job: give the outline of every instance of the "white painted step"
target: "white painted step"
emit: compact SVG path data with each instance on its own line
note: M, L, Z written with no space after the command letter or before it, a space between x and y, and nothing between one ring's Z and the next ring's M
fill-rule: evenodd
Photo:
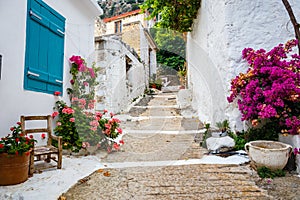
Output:
M127 120L132 121L140 121L144 120L159 119L163 119L161 120L168 119L196 119L196 116L147 116L131 117L131 116L127 118Z
M160 94L158 95L148 95L154 98L161 98L176 99L177 97L177 95L173 95L165 94L167 95Z
M182 165L203 164L224 164L228 165L229 164L238 165L243 164L249 162L249 158L247 156L235 155L225 158L218 156L213 155L209 155L199 159L178 160L157 161L139 162L130 162L110 163L104 163L105 168L117 168L138 167L149 167L156 166L154 167L163 166L174 166Z
M138 108L149 109L153 109L162 108L160 109L168 108L172 108L179 109L179 105L165 105L161 106L133 106L133 108Z
M197 130L136 130L128 129L124 129L123 131L128 134L159 134L191 134L204 133L205 131L205 129Z

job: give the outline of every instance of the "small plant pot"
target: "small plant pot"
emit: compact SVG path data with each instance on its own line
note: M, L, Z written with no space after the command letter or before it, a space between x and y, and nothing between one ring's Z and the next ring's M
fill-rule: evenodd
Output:
M259 140L257 141L253 141L245 144L245 149L249 156L252 164L254 168L262 167L264 166L269 168L272 170L283 169L287 163L288 159L292 152L292 146L290 145L279 142L271 141Z

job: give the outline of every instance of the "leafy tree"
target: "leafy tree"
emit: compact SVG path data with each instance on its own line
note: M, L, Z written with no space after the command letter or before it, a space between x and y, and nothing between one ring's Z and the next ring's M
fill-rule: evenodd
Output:
M192 31L192 27L193 21L196 17L201 4L201 0L146 0L141 7L143 11L147 10L151 12L149 18L152 19L160 15L161 19L156 26L160 27L167 28L181 32L188 32Z
M184 65L185 59L185 43L183 39L182 34L168 29L161 28L155 27L156 28L152 28L150 32L154 39L159 49L157 53L157 62L165 66L167 66L177 71L182 70Z

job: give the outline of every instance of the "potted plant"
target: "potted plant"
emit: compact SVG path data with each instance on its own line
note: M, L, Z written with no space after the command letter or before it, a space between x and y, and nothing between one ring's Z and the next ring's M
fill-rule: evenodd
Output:
M289 56L289 53L292 52L292 48L297 45L297 40L290 40L285 45L280 44L268 52L263 49L258 50L254 50L251 48L244 49L242 53L249 66L246 73L241 73L231 81L231 93L227 100L230 102L237 102L238 108L241 112L242 116L242 120L251 121L251 132L256 134L256 139L278 140L278 134L292 135L296 135L300 134L300 79L299 71L300 65L300 56L296 54Z
M21 127L21 123L17 121L17 126L10 127L11 133L6 136L0 139L0 185L9 185L21 183L28 179L29 165L30 152L34 145L35 141L32 136L28 136L22 133Z

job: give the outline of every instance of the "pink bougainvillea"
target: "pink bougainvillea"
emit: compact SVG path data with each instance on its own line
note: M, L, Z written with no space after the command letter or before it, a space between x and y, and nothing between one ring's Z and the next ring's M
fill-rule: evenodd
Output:
M268 52L263 49L258 50L254 50L251 48L245 48L242 53L243 58L248 62L249 67L246 73L241 73L231 81L231 93L227 100L232 103L236 98L237 100L238 107L242 114L242 120L250 120L254 126L263 119L276 119L280 128L282 133L296 134L300 134L300 56L296 54L289 56L289 54L292 50L293 47L297 45L297 40L290 40L285 45L280 44Z

